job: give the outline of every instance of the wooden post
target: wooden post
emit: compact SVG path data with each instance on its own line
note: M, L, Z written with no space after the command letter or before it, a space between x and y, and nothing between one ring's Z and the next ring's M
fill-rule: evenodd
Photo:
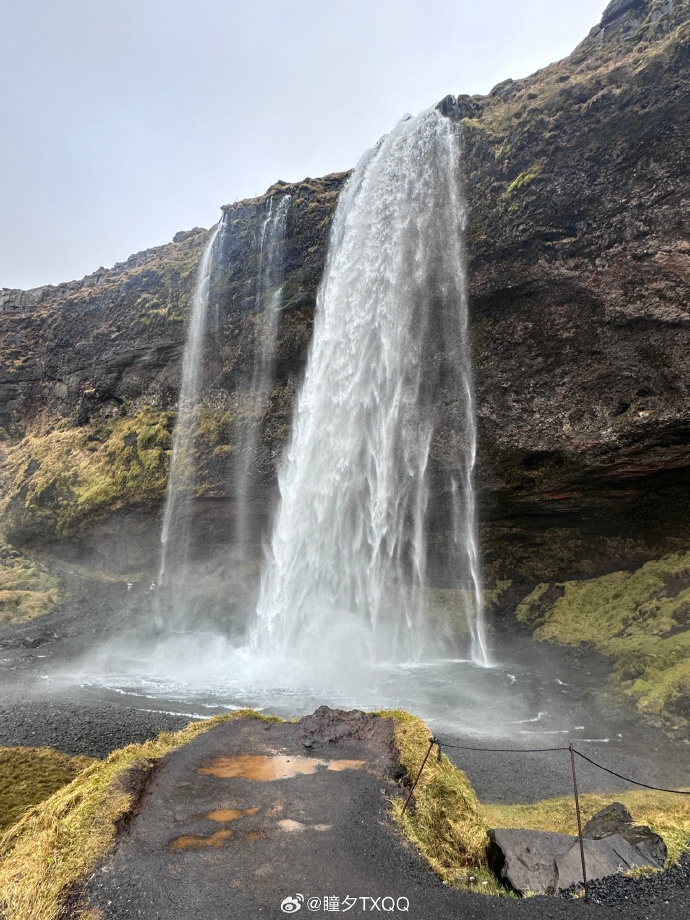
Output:
M589 901L585 858L584 845L582 833L582 825L576 774L574 749L571 742L569 748L571 760L574 794L577 820L580 851L581 857L584 894L585 901Z
M433 737L430 741L429 746L417 776L411 788L404 805L402 812L404 815L406 811L412 796L417 785L432 749L433 745L437 742Z

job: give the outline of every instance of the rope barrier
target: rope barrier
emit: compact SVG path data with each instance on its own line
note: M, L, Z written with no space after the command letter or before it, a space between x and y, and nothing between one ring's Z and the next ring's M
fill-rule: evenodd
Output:
M589 902L589 896L584 843L578 786L575 765L575 754L592 765L622 780L650 790L673 794L690 795L690 790L680 790L657 787L637 781L616 772L598 763L575 749L572 743L565 747L530 749L518 748L487 748L441 743L437 738L432 737L418 773L404 803L402 813L405 814L432 750L433 746L437 744L437 761L441 763L442 747L455 750L494 753L517 754L532 754L556 752L569 752L570 757L580 853L585 900Z
M620 779L650 790L673 794L690 795L690 790L669 789L646 784L623 775L598 763L571 746L563 747L531 749L517 748L489 748L455 745L443 742L443 748L476 752L522 754L557 752L567 752L571 751L592 765ZM442 742L437 742L440 750Z
M401 813L404 815L407 809L413 794L421 776L425 766L434 744L438 744L437 740L432 737L429 743L429 747L426 753L418 774L408 794Z
M581 858L581 862L585 902L589 901L588 883L587 878L584 843L582 823L575 763L575 751L572 742L569 746L569 751L571 763L575 805L578 830L578 839Z
M443 742L443 748L481 752L504 753L532 753L555 752L564 752L570 749L567 747L544 748L536 749L508 749L502 748L498 749L479 747L470 747L450 744Z
M644 788L665 793L685 795L690 795L690 790L686 790L668 789L654 786L637 781L616 772L600 764L573 748L574 753L594 766L618 778Z

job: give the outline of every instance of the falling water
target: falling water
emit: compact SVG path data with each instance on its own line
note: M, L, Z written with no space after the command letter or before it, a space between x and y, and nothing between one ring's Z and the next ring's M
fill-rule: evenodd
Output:
M196 412L200 390L204 340L206 329L210 286L216 240L221 240L225 225L224 217L212 233L199 265L183 357L181 382L172 454L162 525L160 563L157 586L157 612L158 626L164 621L174 623L181 616L186 593L191 537L189 516L185 505L192 494L196 483L196 475L194 459Z
M445 507L454 536L452 552L470 629L471 653L476 663L488 663L482 623L472 484L476 441L467 332L467 308L463 246L465 208L459 190L459 143L452 123L433 110L402 122L362 159L341 196L334 221L327 263L318 299L312 351L296 411L291 442L279 472L280 500L263 578L251 644L261 651L309 659L325 655L329 660L410 661L439 651L426 614L426 519L431 500L428 469L434 432L434 405L453 406L455 449L450 465L455 471L455 488L446 482Z
M261 422L268 405L274 365L279 316L282 305L283 255L286 223L291 197L285 194L276 205L274 197L268 198L266 215L261 225L258 238L258 263L254 318L257 342L249 390L245 396L247 416L249 420L237 447L236 490L237 504L235 546L243 556L248 546L258 536L252 533L249 521L249 510L253 489L252 474L255 464Z

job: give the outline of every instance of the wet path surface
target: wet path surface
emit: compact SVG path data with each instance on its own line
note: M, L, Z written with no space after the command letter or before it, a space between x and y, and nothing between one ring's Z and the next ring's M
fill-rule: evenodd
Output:
M115 849L88 881L84 893L90 906L99 908L105 920L197 918L201 920L277 918L290 913L323 918L347 912L351 917L408 917L417 920L479 920L485 918L602 918L616 915L618 907L536 898L521 903L448 890L428 870L412 847L402 840L388 818L388 798L402 793L391 778L395 768L390 721L357 715L338 728L317 714L295 723L267 723L252 719L221 724L166 758L151 777L134 816L119 837ZM677 891L638 908L626 901L619 916L673 919L689 916L690 898L687 891Z

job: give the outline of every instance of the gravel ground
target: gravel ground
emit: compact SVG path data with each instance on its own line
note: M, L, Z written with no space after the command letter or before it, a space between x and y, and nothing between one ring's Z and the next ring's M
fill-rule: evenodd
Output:
M690 853L681 858L679 864L671 867L665 871L645 878L636 879L620 876L589 882L588 889L590 903L604 905L617 911L626 913L634 907L636 911L647 911L649 916L660 917L681 916L677 912L680 906L679 897L683 904L690 904ZM581 889L562 892L560 896L567 900L572 899L573 895L581 893Z
M71 755L86 755L103 759L114 749L156 738L161 731L175 731L185 727L191 719L186 717L126 708L107 704L85 706L77 702L61 701L53 703L26 702L0 706L0 746L50 746Z

